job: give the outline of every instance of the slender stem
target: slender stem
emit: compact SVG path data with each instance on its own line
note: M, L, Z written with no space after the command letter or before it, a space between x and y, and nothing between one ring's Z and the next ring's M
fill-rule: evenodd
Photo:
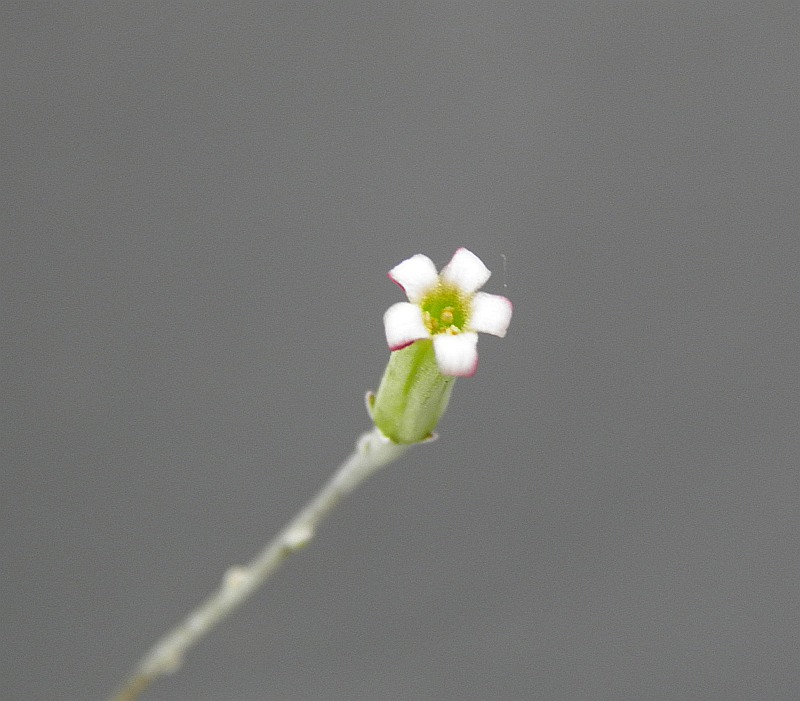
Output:
M314 497L278 534L264 549L245 566L234 566L225 573L221 586L179 624L156 643L141 660L110 701L134 701L157 677L176 671L181 665L186 652L213 629L215 625L237 608L266 581L288 555L306 545L313 537L316 527L340 500L380 467L399 458L410 447L389 442L376 428L360 436L353 453Z

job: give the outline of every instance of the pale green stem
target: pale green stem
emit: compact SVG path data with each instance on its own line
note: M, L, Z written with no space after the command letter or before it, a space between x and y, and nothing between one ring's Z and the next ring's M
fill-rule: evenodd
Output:
M353 453L311 501L295 516L261 552L246 565L231 567L224 575L221 586L177 626L157 642L147 653L110 701L133 701L156 679L179 668L187 651L212 630L214 626L239 606L265 582L289 554L306 545L313 537L316 527L340 500L380 467L399 458L410 446L391 443L376 428L360 437Z

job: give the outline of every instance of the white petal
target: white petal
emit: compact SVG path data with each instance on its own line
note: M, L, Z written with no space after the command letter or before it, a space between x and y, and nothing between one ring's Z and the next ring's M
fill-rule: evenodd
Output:
M478 356L476 347L478 338L477 333L471 332L466 332L454 335L448 334L437 334L433 336L434 350L440 372L444 375L469 377L475 374L478 362Z
M462 247L457 250L451 260L443 269L441 273L441 279L456 286L465 294L471 294L483 286L492 274L479 258L467 249Z
M430 334L423 321L422 311L417 305L406 302L401 302L393 305L385 312L384 317L385 334L388 346L393 351L398 350L422 338L429 338Z
M472 299L472 308L468 327L475 331L492 334L501 337L505 337L512 315L513 308L511 301L502 296L481 292L477 292Z
M435 266L431 259L421 254L417 254L400 263L389 271L389 276L392 280L403 288L410 302L419 302L424 296L426 292L438 283L439 277Z

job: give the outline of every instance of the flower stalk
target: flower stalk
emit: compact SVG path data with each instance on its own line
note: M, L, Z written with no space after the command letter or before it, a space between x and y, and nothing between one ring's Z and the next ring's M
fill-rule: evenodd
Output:
M316 495L249 564L228 569L219 588L149 650L110 701L133 701L159 677L179 669L187 651L251 596L290 555L310 542L319 524L345 495L383 466L399 458L411 445L435 439L434 431L448 405L456 377L469 377L476 372L478 331L504 337L512 315L512 303L504 297L478 291L492 275L478 257L461 247L439 274L430 258L417 254L391 269L388 276L404 289L409 301L394 304L384 314L384 329L391 356L376 394L367 393L367 406L375 427L360 437L354 451Z
M386 439L380 431L373 429L360 437L352 454L340 467L314 498L286 525L264 549L246 565L231 568L225 573L220 587L178 625L152 647L109 701L133 701L154 681L163 675L177 671L182 663L186 652L209 633L215 626L248 599L278 568L289 555L307 545L313 537L318 525L341 499L381 467L399 458L410 446L397 444Z

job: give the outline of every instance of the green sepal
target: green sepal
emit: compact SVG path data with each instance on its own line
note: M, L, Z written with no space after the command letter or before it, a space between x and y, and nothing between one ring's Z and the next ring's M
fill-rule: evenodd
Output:
M442 375L436 361L432 340L421 339L400 350L392 352L376 395L368 395L367 405L376 427L389 439L398 444L411 444L431 440L434 430L447 407L456 377Z

